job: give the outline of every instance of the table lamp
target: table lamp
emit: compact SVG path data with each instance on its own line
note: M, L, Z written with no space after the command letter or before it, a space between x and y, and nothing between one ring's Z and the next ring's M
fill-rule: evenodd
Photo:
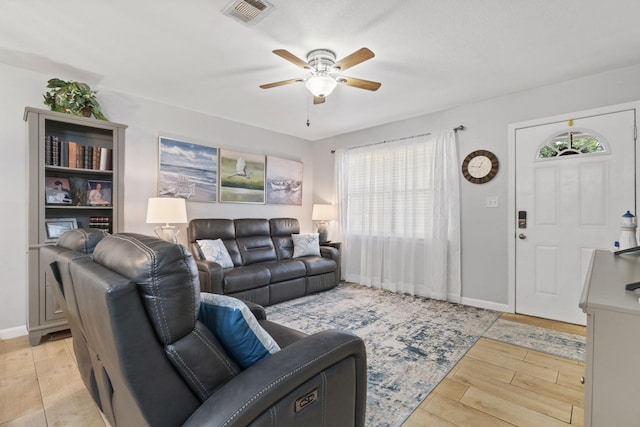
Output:
M180 230L177 226L173 226L168 223L174 223L183 224L187 223L187 216L185 199L181 198L159 197L154 198L149 198L148 203L146 223L164 223L165 225L161 226L157 226L154 230L158 237L162 239L173 243L177 243L177 236Z
M333 220L337 219L337 212L336 205L326 204L314 204L312 212L312 220L316 222L317 227L319 236L319 240L320 244L328 242L327 235L327 222Z

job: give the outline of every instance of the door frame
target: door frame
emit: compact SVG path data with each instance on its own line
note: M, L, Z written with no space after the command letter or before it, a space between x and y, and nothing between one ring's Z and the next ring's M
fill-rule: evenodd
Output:
M638 216L638 209L640 190L640 175L638 171L640 155L640 150L637 146L637 138L638 114L640 110L640 101L630 102L574 112L561 114L527 121L513 123L508 125L508 144L507 148L508 160L508 220L508 271L507 304L509 312L515 313L516 307L516 241L517 235L516 220L516 157L516 131L519 129L538 126L571 120L580 117L586 117L628 110L634 110L635 125L634 140L636 145L635 154L635 175L634 179L636 204L634 213Z

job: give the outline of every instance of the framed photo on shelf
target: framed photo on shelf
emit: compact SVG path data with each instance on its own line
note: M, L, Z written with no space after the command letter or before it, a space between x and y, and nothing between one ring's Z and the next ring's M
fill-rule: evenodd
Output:
M77 228L77 222L75 218L46 218L45 221L46 236L47 236L46 242L53 242L57 240L63 233L69 230Z
M61 177L45 177L45 203L48 205L72 205L72 197L70 189L69 179Z
M111 181L105 180L99 180L87 179L87 194L86 205L95 206L108 206L112 204L112 185Z

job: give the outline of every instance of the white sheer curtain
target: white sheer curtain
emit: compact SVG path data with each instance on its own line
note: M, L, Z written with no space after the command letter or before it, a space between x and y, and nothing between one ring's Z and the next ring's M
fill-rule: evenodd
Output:
M343 245L343 276L349 281L398 292L458 302L460 298L460 216L458 160L454 131L446 130L431 135L412 137L396 141L345 150L336 150L336 192L340 210L340 222Z

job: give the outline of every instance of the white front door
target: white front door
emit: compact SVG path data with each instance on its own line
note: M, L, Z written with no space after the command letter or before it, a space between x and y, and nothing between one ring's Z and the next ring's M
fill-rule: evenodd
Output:
M585 115L566 120L515 129L515 223L515 310L519 313L579 324L586 324L586 316L578 306L581 291L593 249L611 249L620 236L621 216L628 210L635 214L635 109L625 109L594 115Z

